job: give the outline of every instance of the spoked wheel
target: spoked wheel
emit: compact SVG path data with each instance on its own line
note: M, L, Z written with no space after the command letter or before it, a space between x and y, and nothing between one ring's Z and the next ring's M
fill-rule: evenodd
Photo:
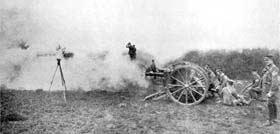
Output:
M167 82L167 92L172 100L182 105L194 105L199 103L204 100L205 97L207 93L209 85L209 81L205 71L199 66L191 63L186 62L188 63L177 64L173 67L173 71L171 73Z

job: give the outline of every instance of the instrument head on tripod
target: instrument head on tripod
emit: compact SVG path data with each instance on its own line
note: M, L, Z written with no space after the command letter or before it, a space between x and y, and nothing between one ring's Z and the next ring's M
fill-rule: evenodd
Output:
M56 51L59 51L62 47L59 45L56 47Z

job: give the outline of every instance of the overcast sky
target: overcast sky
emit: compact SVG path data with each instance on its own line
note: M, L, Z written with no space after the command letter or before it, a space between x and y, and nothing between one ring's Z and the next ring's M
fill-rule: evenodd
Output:
M138 48L149 52L164 60L178 56L187 51L193 49L207 50L212 49L234 49L260 47L277 48L280 46L279 19L279 0L0 0L0 8L4 10L16 10L29 17L23 19L24 27L21 32L24 37L35 47L42 48L49 48L55 46L59 43L72 49L89 50L109 49L119 51L125 49L124 46L129 41L135 44Z

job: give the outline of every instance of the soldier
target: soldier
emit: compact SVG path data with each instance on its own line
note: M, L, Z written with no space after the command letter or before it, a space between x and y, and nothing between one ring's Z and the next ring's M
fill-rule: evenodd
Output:
M277 115L277 107L276 103L277 97L277 93L279 89L279 85L278 78L279 68L274 64L273 60L273 56L269 55L264 57L265 68L263 70L263 74L262 78L261 87L263 90L263 95L266 95L267 99L267 105L269 113L269 117L268 121L263 125L265 126L270 126L276 123Z
M154 72L152 73L158 72L158 68L157 68L154 60L153 59L151 64L146 70L147 74L149 72Z
M251 86L248 91L249 95L251 99L259 100L261 96L262 92L260 87L261 79L260 75L258 74L257 70L254 70L252 71L253 79Z
M126 46L126 48L130 49L129 50L128 53L131 59L131 60L135 60L136 58L136 49L135 45L131 45L130 41Z
M152 60L152 64L150 66L146 71L147 72L151 72L155 73L159 71L158 70L157 68L154 60ZM158 76L154 75L154 79L156 79L156 77Z
M207 73L210 80L209 90L208 88L209 93L208 96L214 96L215 91L216 92L215 88L216 89L217 80L216 77L215 73L214 73L208 64L206 65L204 66L206 67L204 67Z
M222 88L220 92L221 92L221 94L222 98L221 96L222 102L221 100L222 104L231 106L233 105L237 105L238 101L237 91L236 90L233 86L233 82L229 81L231 82L227 82L225 87Z
M233 82L234 84L234 81L232 80L219 69L216 70L217 76L217 80L218 78L219 84L217 86L218 92L220 92L222 88L226 87L228 82Z
M208 64L206 65L204 66L206 67L204 67L210 79L210 82L213 83L214 83L216 76L214 72L212 70Z
M234 81L232 80L219 69L216 70L217 75L218 83L216 86L216 93L217 91L219 98L218 96L217 100L218 98L217 103L221 103L223 98L222 99L223 95L222 92L223 88L224 88L229 85L227 84L230 82L232 82L233 85Z
M156 61L152 60L152 63L150 67L151 69L151 71L156 72L157 72L157 68L155 64L155 62Z
M237 92L233 85L234 83L235 82L231 80L227 82L225 87L222 88L221 93L222 104L232 106L236 106L249 105L250 103L250 101L247 101L244 97L243 95L237 93Z

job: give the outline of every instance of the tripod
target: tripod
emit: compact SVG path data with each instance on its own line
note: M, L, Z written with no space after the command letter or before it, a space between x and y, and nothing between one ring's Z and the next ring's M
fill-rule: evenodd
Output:
M64 98L64 101L67 102L66 97L66 91L67 89L64 77L62 69L60 62L61 62L61 59L57 59L57 65L54 73L52 79L50 83L49 92L50 93L51 88L55 77L56 73L59 67L61 78L62 86L64 86L64 90L63 94Z

